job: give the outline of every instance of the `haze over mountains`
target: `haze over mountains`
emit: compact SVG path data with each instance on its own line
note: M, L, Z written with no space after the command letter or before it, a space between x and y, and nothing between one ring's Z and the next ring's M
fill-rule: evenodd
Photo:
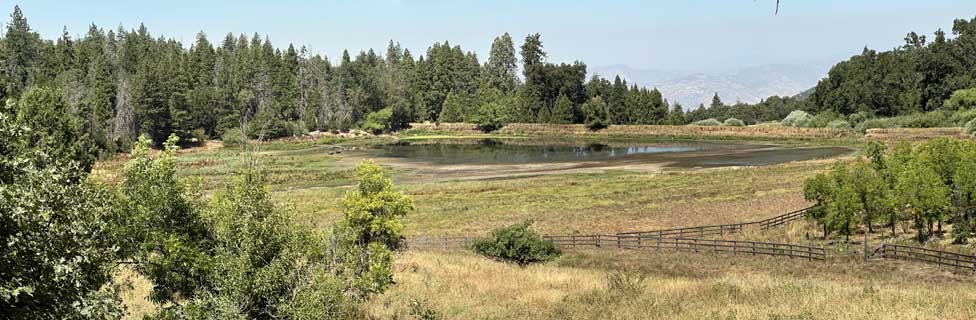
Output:
M811 88L821 79L825 77L830 68L836 61L820 61L800 64L773 64L748 67L727 71L705 72L689 72L641 69L620 65L593 68L592 73L611 78L617 73L631 84L658 88L669 102L680 102L685 110L691 110L703 103L707 106L716 92L725 103L730 104L737 102L756 103L770 96L793 96Z

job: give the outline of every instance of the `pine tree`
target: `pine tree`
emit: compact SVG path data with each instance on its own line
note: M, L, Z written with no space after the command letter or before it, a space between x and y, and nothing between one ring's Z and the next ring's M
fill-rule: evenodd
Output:
M564 95L560 95L556 103L554 108L549 122L559 124L568 124L573 122L575 112L573 103L570 101L568 97Z

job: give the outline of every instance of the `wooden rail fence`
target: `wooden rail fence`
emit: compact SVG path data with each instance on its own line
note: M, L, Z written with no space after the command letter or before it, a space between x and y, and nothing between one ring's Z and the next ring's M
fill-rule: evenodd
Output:
M827 254L824 248L819 246L749 241L672 237L672 238L632 235L547 235L543 237L563 249L640 249L662 251L673 251L707 253L721 253L737 255L757 255L776 256L821 261L827 259ZM406 248L418 250L446 250L463 248L475 238L466 237L427 237L411 238L407 240Z
M756 223L760 225L760 230L765 230L781 226L794 221L804 219L807 211L815 207L815 206L808 207L798 210L774 217L756 222Z
M794 221L803 219L807 211L815 206L808 207L759 221L730 224L712 225L660 230L627 232L617 233L620 236L636 236L647 237L682 238L695 237L702 238L712 236L723 236L729 234L740 233L744 227L752 225L758 225L762 231L782 226Z
M881 258L890 259L917 261L936 265L953 269L956 271L972 271L976 272L976 256L952 252L935 250L924 248L893 244L884 244L876 250L875 255L880 254Z

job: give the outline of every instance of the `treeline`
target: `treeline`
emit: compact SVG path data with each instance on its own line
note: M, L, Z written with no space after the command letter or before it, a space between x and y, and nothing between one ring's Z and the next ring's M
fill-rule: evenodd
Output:
M941 30L936 31L931 42L926 36L911 32L905 38L905 45L889 51L879 52L865 48L862 53L836 65L829 71L828 77L818 83L811 97L813 112L830 111L844 115L859 114L865 117L891 117L933 111L944 107L954 111L962 106L947 103L955 91L976 87L976 18L968 20L960 19L954 21L952 29L952 39Z
M639 88L618 77L612 81L599 77L588 78L585 63L557 64L548 62L540 34L528 35L518 51L508 33L495 38L487 61L448 42L434 44L418 57L391 40L384 55L368 50L353 56L346 50L338 61L309 53L305 47L276 48L268 37L228 34L215 44L202 32L188 49L179 41L153 36L146 28L107 30L92 25L85 35L75 40L67 30L58 40L45 40L32 30L19 7L15 7L2 40L4 64L0 78L3 97L17 99L30 87L57 88L71 115L77 118L95 149L108 151L125 150L141 134L158 143L173 133L186 142L244 133L253 138L269 138L296 135L313 130L342 130L357 127L378 131L397 130L414 121L470 121L488 126L516 122L580 123L589 121L610 124L687 124L680 106L671 107L656 89Z
M976 215L976 141L969 140L963 141L946 138L938 138L915 147L907 142L902 142L891 149L878 142L872 142L866 149L868 159L861 159L849 164L839 163L828 172L819 174L805 182L804 193L807 200L817 201L818 206L808 212L809 216L823 226L825 236L832 233L849 236L862 226L874 233L876 225L889 228L892 237L898 232L899 225L905 230L914 229L918 242L923 242L935 235L941 235L944 224L952 224L951 234L956 243L964 243L971 237Z

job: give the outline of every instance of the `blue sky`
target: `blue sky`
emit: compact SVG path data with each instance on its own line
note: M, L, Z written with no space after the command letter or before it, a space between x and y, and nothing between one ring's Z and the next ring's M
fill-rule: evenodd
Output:
M383 49L391 38L417 54L434 42L446 40L478 53L483 61L493 37L504 32L511 33L519 46L525 34L540 32L552 62L581 60L592 66L625 65L637 68L688 71L713 71L766 64L799 63L841 59L857 53L865 46L886 49L899 45L908 30L929 34L939 28L950 29L953 18L976 17L976 0L782 0L780 15L773 15L776 0L547 0L531 1L505 0L485 1L463 0L362 0L306 1L199 0L141 1L92 0L86 1L29 0L0 2L0 8L9 13L15 4L20 4L32 27L47 38L57 37L65 25L73 35L83 34L92 22L102 27L114 29L120 24L132 29L143 21L154 35L163 35L190 43L198 31L205 31L213 41L221 39L227 32L268 35L277 47L293 43L307 45L315 52L335 58L345 47L354 52L369 48Z

